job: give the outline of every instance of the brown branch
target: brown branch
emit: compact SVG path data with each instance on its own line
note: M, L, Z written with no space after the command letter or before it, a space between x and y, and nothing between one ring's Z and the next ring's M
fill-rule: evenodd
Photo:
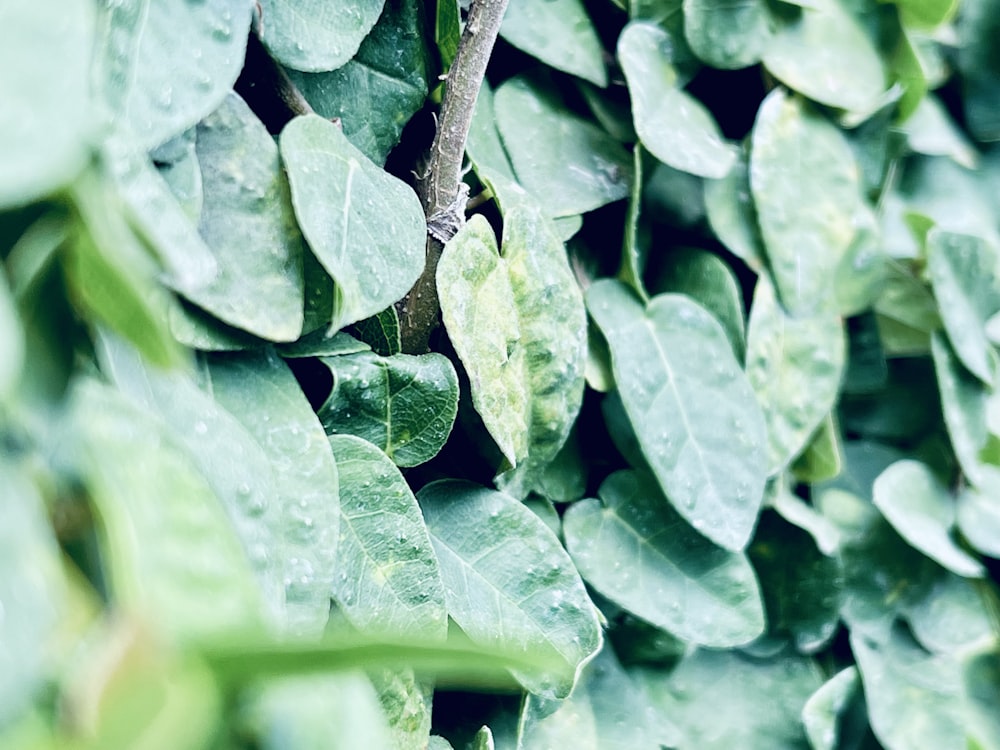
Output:
M418 189L428 223L425 269L412 289L396 306L399 315L402 350L408 353L427 352L430 335L439 323L439 306L435 278L437 264L445 242L453 236L464 223L467 188L462 181L462 168L466 141L476 101L507 5L509 0L473 0L455 58L447 76L437 130L432 146L426 172L419 178Z

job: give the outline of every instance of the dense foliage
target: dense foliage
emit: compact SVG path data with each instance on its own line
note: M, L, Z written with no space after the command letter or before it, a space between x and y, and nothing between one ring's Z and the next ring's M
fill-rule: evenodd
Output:
M511 0L467 138L470 218L446 244L436 272L441 322L427 351L403 351L397 306L423 272L428 225L412 179L421 174L466 13L452 0L11 0L0 4L0 460L0 748L574 748L1000 750L1000 146L1000 1L970 0Z

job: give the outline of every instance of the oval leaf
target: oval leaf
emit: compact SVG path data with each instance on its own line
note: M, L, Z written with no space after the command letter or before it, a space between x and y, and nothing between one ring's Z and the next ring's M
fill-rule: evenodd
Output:
M750 313L747 343L747 375L764 412L768 437L768 468L771 475L778 473L803 451L813 434L836 403L845 365L846 345L843 323L836 312L819 312L807 317L791 317L783 310L775 297L773 286L762 276L757 283Z
M697 100L680 89L676 71L671 64L672 43L668 34L657 26L649 23L631 23L621 34L618 44L618 53L632 99L634 125L643 145L658 159L676 169L705 177L720 178L726 175L736 160L735 150L724 141L709 111Z
M378 313L402 297L413 285L423 269L426 225L419 200L407 185L377 167L352 145L336 125L316 115L297 117L285 127L280 136L280 150L288 172L296 215L311 249L338 286L339 298L332 327L336 329Z
M875 107L885 91L886 72L882 60L871 39L839 0L820 0L791 12L792 18L785 20L774 33L764 50L763 61L768 71L787 86L820 103L865 115Z
M750 385L736 361L724 331L711 315L686 296L666 294L655 297L645 309L620 281L599 280L587 292L587 306L611 347L613 372L623 402L643 452L666 495L677 510L705 536L729 550L741 550L748 542L762 500L766 469L764 420Z
M541 199L540 204L550 216L569 216L588 212L628 195L633 160L619 142L591 123L581 119L560 104L557 90L539 84L522 75L508 80L495 91L494 106L497 126L519 181L531 193Z
M317 414L328 434L346 433L362 438L380 448L397 466L415 466L431 459L439 451L450 434L458 408L459 384L454 368L446 357L437 353L415 356L399 354L384 358L369 352L320 359L334 375L333 391Z
M541 519L510 496L463 481L444 480L425 486L418 495L434 548L440 561L449 614L474 643L515 651L533 651L559 672L544 674L515 673L516 677L529 691L544 698L564 698L569 695L584 663L601 648L602 638L596 613L574 566L558 540Z
M874 503L901 536L914 547L960 576L977 577L984 575L985 570L979 561L969 556L949 535L955 520L955 501L926 465L912 460L903 460L893 464L876 479L873 490Z
M607 74L603 60L603 47L581 0L510 0L500 30L500 36L514 46L557 69L580 77L602 87L607 85Z
M304 291L302 257L306 250L296 222L287 182L279 164L278 150L267 130L238 95L231 93L219 109L200 123L197 129L197 151L205 193L199 231L215 256L218 272L209 291L194 294L194 302L208 294L215 300L211 310L229 324L271 341L294 341L302 331Z
M758 63L771 39L773 20L766 3L761 0L741 0L735 3L728 0L684 0L683 4L685 36L692 50L704 62L716 68L727 69L743 68Z
M442 640L447 636L447 615L441 573L415 498L399 471L384 453L366 441L349 435L334 435L329 438L338 473L342 525L336 577L332 593L353 627L370 636L405 636L419 639Z
M760 592L747 556L719 548L691 529L666 501L652 477L638 472L620 471L607 478L599 490L601 501L590 499L572 504L564 516L564 531L569 552L587 582L612 601L645 620L689 642L715 647L730 647L748 643L764 631L764 613Z
M261 39L275 59L288 67L304 71L330 71L340 67L353 57L381 14L386 0L339 0L333 3L322 0L260 0L261 18Z
M750 183L768 259L779 296L785 307L794 315L820 310L833 291L830 281L839 262L854 237L854 216L860 200L859 172L849 145L838 129L812 110L800 99L788 96L782 89L775 89L761 104L753 130L750 163Z

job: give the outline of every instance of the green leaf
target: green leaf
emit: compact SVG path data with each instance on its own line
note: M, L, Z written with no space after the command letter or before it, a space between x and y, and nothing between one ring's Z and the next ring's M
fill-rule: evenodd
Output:
M328 602L338 562L338 538L341 534L339 515L337 471L324 432L290 370L273 352L267 350L251 353L215 356L208 361L208 389L219 404L242 424L267 456L274 479L275 495L268 500L278 511L273 532L283 540L282 566L286 605L291 612L311 613L313 626L321 626L325 621L321 613Z
M99 42L93 77L96 88L126 137L131 136L145 149L152 149L194 126L221 104L235 83L242 68L254 2L250 0L210 0L200 3L191 3L184 0L124 0L105 6L99 21ZM185 40L183 45L176 44L179 37Z
M423 9L420 0L395 0L386 3L382 15L353 58L338 69L323 73L306 73L290 70L288 75L317 113L328 119L338 118L348 140L374 162L381 165L398 141L406 123L423 105L428 94L429 56L423 32Z
M438 453L450 434L458 408L459 386L455 370L447 358L437 353L415 356L399 354L384 358L368 351L355 354L320 358L333 375L334 385L331 394L317 413L328 434L349 434L362 438L380 448L397 466L415 466L429 460Z
M959 653L974 644L992 636L992 624L979 588L982 583L960 577L942 569L933 584L925 596L905 607L905 615L914 636L923 647L934 653Z
M401 345L398 312L391 306L371 317L359 322L352 327L352 331L374 351L383 356L389 356L401 353Z
M849 146L840 131L798 98L776 88L765 100L759 109L753 131L749 172L751 188L768 260L779 296L785 307L794 315L821 310L833 291L829 280L854 237L854 217L860 202L859 171Z
M903 219L912 235L914 231L914 221L931 220L938 230L961 236L971 235L984 239L994 248L1000 246L1000 235L996 223L996 210L990 196L992 192L979 172L967 169L950 158L922 156L914 156L906 160L899 181L899 194L905 202ZM925 228L916 234L921 239L929 232ZM932 240L928 234L927 243Z
M470 377L473 403L509 463L514 467L527 460L526 469L508 481L526 482L552 460L566 439L582 400L586 323L582 300L561 243L550 231L542 215L519 206L505 214L503 257L498 256L494 232L485 219L474 216L444 248L437 275L443 320L457 352Z
M958 67L962 74L964 111L968 128L976 139L982 141L995 141L1000 139L1000 117L995 104L1000 88L1000 59L994 42L1000 27L999 4L994 0L967 0L963 3L957 26L958 36Z
M585 667L577 686L567 700L557 703L529 695L523 703L519 729L518 746L526 748L573 748L577 750L622 750L674 746L677 734L668 720L658 715L644 691L622 667L611 648L607 646Z
M837 308L843 317L854 316L869 309L875 304L885 287L885 281L888 274L888 258L885 252L885 244L875 213L866 206L860 206L854 218L856 232L853 240L840 260L835 271L834 282L834 292Z
M127 339L154 363L163 366L174 364L180 359L179 348L168 330L165 315L168 293L155 283L156 268L118 210L118 205L108 186L95 171L89 171L73 186L72 195L79 217L75 235L68 244L64 267L73 298L96 321L102 322Z
M433 685L428 679L419 682L412 669L383 669L369 671L369 676L375 689L389 728L389 749L394 750L409 750L414 747L419 747L428 742L431 728L432 691Z
M48 647L64 609L65 589L61 576L59 550L38 491L23 472L5 459L0 459L0 509L4 522L0 528L0 601L5 602L3 622L0 626L0 727L4 727L31 704L37 694L50 667L51 653Z
M774 513L764 513L761 518L748 554L759 579L764 600L769 637L790 638L798 653L814 653L827 645L838 627L842 580L841 565L837 558L824 555L809 534L786 522Z
M492 732L489 727L484 725L478 731L469 746L469 750L495 750L495 742ZM439 737L435 736L430 739L444 741L440 748L432 744L428 746L428 750L451 750L451 744Z
M722 0L683 0L685 36L691 48L702 61L716 68L733 69L743 68L758 63L771 40L774 21L766 3L761 0L743 0L737 3L726 2Z
M0 66L9 73L0 79L0 99L6 112L0 122L0 210L26 205L69 183L85 167L90 155L90 140L95 118L89 95L88 68L92 53L95 19L94 4L85 0L46 0L42 2L8 1L0 11Z
M325 330L318 330L301 338L295 342L277 347L278 352L284 359L293 359L315 357L332 357L371 351L370 346L345 332L341 331L329 336Z
M931 29L941 24L950 18L959 6L958 0L897 0L896 4L900 11L901 19L905 26L912 28L921 28Z
M704 177L721 178L727 174L735 161L735 151L722 137L710 113L698 100L681 90L677 74L672 64L671 43L666 31L651 23L633 22L626 27L618 40L618 56L625 74L632 101L635 128L644 146L658 159L676 169Z
M404 636L426 640L443 640L447 634L446 597L436 559L415 498L397 468L379 449L362 439L347 435L333 435L329 439L337 469L342 517L337 576L333 588L334 597L352 625L365 634L375 636Z
M455 57L461 36L461 9L458 0L435 0L436 10L435 17L434 36L441 59L441 67L445 72L449 69Z
M982 472L980 453L986 445L989 436L985 417L989 394L985 386L961 364L950 344L940 332L934 332L931 338L931 348L940 395L942 411L953 450L963 473L975 484L979 483Z
M996 368L996 358L985 332L986 321L1000 309L1000 286L997 279L998 258L996 252L982 238L933 229L928 236L928 269L944 326L956 354L966 368L987 384L992 384Z
M873 111L885 91L886 72L882 60L873 43L858 21L840 0L821 0L789 12L789 17L780 24L764 50L763 63L772 75L790 88L822 104L861 114Z
M680 730L680 738L674 746L697 748L704 750L801 750L806 741L800 717L803 705L822 682L820 670L811 659L792 655L760 660L732 651L718 651L698 649L686 655L674 671L664 678L661 673L646 669L643 673L659 712L671 717Z
M803 452L795 459L790 468L792 473L799 481L815 483L835 478L841 472L843 460L842 441L838 424L831 412L823 421L811 437Z
M669 506L652 477L640 472L623 471L612 474L599 489L600 500L590 499L571 504L563 519L568 550L586 581L603 595L638 616L688 642L715 647L730 647L750 642L764 630L764 615L760 592L747 556L719 548L697 533Z
M836 404L845 365L846 344L843 323L837 313L819 311L807 317L792 317L785 312L775 297L774 289L765 277L761 277L757 282L750 314L747 339L747 376L762 407L767 427L769 475L774 475L784 468L805 449L810 439Z
M334 5L320 0L260 0L261 23L260 30L261 39L272 56L282 64L297 70L314 72L334 70L344 65L357 53L362 42L372 29L383 10L386 0L345 0Z
M650 229L643 216L643 189L648 176L646 172L653 163L653 158L640 144L636 144L633 153L633 176L625 222L625 235L623 241L621 264L616 277L628 284L644 303L649 299L643 278L650 244Z
M978 162L978 155L964 134L953 121L939 98L929 94L923 98L914 112L903 124L903 130L906 134L909 147L915 152L935 156L947 156L968 169L974 169Z
M443 480L427 485L419 493L420 503L442 571L449 614L474 643L505 649L532 650L546 657L560 672L541 675L517 671L514 676L532 693L550 699L568 697L584 663L601 648L602 638L595 609L571 560L545 523L520 503L502 493L459 480Z
M959 529L972 547L982 553L991 557L1000 558L1000 505L996 500L1000 486L1000 469L992 466L984 466L978 478L979 488L967 488L958 496L957 519Z
M500 36L514 46L557 69L580 77L602 87L608 84L601 42L581 0L511 0L506 11L500 31Z
M25 337L3 267L0 267L0 404L5 404L10 400L14 393L21 375L25 357Z
M560 104L557 90L522 75L509 79L496 90L494 99L496 123L519 182L540 201L540 205L548 215L559 217L585 213L627 196L631 179L631 158L620 143L591 123L572 114Z
M375 750L390 750L389 730L376 693L369 679L360 670L344 672L297 677L273 681L252 692L243 711L246 728L256 739L255 745L262 750L305 750L322 746L331 750L355 750L360 747Z
M947 747L961 748L966 746L959 665L952 658L927 654L902 631L896 628L885 642L873 641L853 630L851 634L851 646L861 673L872 730L886 750L935 750Z
M212 295L217 301L211 309L228 323L266 339L281 341L294 341L303 330L303 285L302 256L307 251L296 223L287 182L280 167L277 148L264 126L238 95L231 93L215 112L200 123L197 129L197 152L206 193L199 230L216 259L218 274L212 285Z
M926 466L916 461L904 460L895 463L884 471L875 482L873 493L874 503L893 526L912 546L960 576L979 577L985 574L982 564L963 550L949 535L955 520L954 498Z
M262 607L261 595L249 561L220 502L205 479L162 422L137 407L122 394L92 379L80 380L73 391L73 425L81 439L80 474L100 521L102 556L106 564L114 600L127 611L153 614L156 630L186 640L228 636L253 629L259 623Z
M840 671L828 680L809 697L802 709L802 721L812 750L836 750L851 740L841 738L842 717L857 699L860 686L860 678L856 667L850 666ZM847 746L856 748L856 744Z
M725 261L710 252L689 248L676 248L665 258L663 266L649 286L654 293L670 292L687 295L711 313L722 326L726 333L737 361L743 361L745 357L746 341L743 298L738 279Z
M337 285L337 302L332 330L375 314L401 298L412 287L423 268L426 225L419 200L406 184L378 168L350 143L339 128L318 116L297 117L284 128L279 141L281 154L288 172L296 216L310 247Z
M149 157L155 165L157 172L161 176L187 218L194 224L199 224L204 198L204 187L196 150L196 129L193 128L167 142L150 153Z
M1000 688L1000 647L995 639L987 646L983 646L966 655L962 664L962 681L967 702L967 721L969 725L970 744L974 736L980 747L987 748L1000 746L1000 721L996 709L996 697Z
M737 159L727 175L720 179L707 181L704 190L705 209L708 221L719 240L735 255L746 263L753 272L760 273L765 267L765 251L751 192L748 163L745 152L741 148Z
M615 381L644 454L667 497L680 514L708 538L730 550L741 550L749 539L762 500L765 475L765 430L763 418L749 383L732 354L731 346L722 328L708 312L683 295L664 294L654 298L645 309L620 282L599 279L587 292L588 308L610 344Z

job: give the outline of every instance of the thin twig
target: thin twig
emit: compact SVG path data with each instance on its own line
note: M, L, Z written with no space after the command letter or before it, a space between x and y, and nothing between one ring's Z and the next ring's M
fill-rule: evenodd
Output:
M419 178L418 189L428 223L425 269L414 287L396 306L399 314L402 350L409 353L421 353L427 350L430 336L439 321L438 298L435 280L437 264L445 242L464 224L468 188L462 181L462 168L466 141L476 101L507 5L509 0L473 0L455 58L447 76L437 130L432 146L426 172Z

